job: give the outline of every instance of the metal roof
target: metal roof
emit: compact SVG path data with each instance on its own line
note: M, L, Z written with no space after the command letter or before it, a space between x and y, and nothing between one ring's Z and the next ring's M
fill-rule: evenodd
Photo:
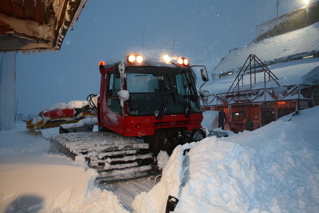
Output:
M77 19L82 9L86 2L86 0L25 0L0 0L0 52L19 51L39 51L50 50L52 51L59 50L61 46L68 29L70 28Z
M257 55L261 61L262 61L267 65L279 62L287 61L309 55L319 53L319 22L318 22L310 26L297 30L270 38L265 39L261 41L250 44L244 47L238 48L230 51L226 58L222 59L219 65L214 69L213 74L219 74L228 72L233 71L235 72L239 70L248 56L251 54Z

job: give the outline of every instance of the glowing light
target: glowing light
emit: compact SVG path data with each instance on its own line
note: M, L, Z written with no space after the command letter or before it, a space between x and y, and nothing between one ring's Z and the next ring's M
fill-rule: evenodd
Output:
M143 62L143 57L140 55L139 54L136 58L136 62L140 63Z
M177 63L181 65L188 66L189 64L189 60L186 58L180 57L177 59Z
M184 58L183 63L184 65L188 65L189 63L188 59L186 58Z
M135 62L136 58L136 56L134 55L129 55L128 58L128 62L132 62L130 63Z
M142 63L144 59L142 55L133 54L129 54L131 55L128 55L127 60L127 62L132 63Z
M166 54L167 55L165 55L162 57L164 61L169 61L170 60L170 56Z
M184 58L178 58L177 63L181 65L182 65L184 60L182 59Z
M304 0L305 5L308 5L310 1L311 0Z
M187 58L181 57L172 57L166 54L162 56L162 59L167 63L177 64L180 65L185 66L189 66L189 60Z
M282 102L277 102L278 105L285 105L287 103L284 101L280 101Z
M100 61L99 64L100 66L104 66L105 64L105 62L104 61Z

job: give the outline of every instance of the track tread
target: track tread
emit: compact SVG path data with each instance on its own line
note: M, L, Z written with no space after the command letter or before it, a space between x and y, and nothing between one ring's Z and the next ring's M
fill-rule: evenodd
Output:
M130 179L145 176L153 168L149 165L142 165L151 162L153 155L144 151L141 155L140 150L149 150L149 144L144 143L143 139L123 137L113 133L89 132L84 133L78 132L80 133L72 133L56 135L51 140L51 147L55 147L55 148L73 159L77 156L83 156L88 162L89 167L97 170L99 174L96 180L111 182Z

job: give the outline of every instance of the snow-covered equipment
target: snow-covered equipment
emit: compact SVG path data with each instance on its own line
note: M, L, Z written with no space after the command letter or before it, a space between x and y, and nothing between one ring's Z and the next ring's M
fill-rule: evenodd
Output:
M188 59L181 57L170 57L166 55L162 60L148 61L140 54L129 54L125 60L107 65L101 61L99 67L101 77L100 92L96 102L89 101L93 107L95 115L87 116L77 123L69 122L74 114L68 117L60 128L60 133L78 131L80 127L92 130L93 125L97 124L99 132L87 133L75 133L63 134L53 137L51 141L52 147L66 154L74 159L80 157L86 160L89 166L97 169L99 173L98 179L105 181L113 181L144 176L152 169L153 156L157 156L160 150L165 150L169 155L177 145L200 140L207 136L201 125L203 117L195 82L196 75L193 67L200 68L200 73L204 81L208 81L206 66L200 65L190 66Z
M83 124L82 118L86 120L86 124L81 126L83 131L86 129L92 131L93 126L97 123L93 121L96 120L96 107L97 95L92 94L88 96L86 101L72 101L67 104L61 103L56 104L49 109L45 109L40 112L37 117L31 119L26 122L26 126L28 129L32 129L36 130L57 127L61 127L59 132L68 132L66 125L64 130L61 125L65 124L78 123L80 120ZM71 126L74 127L73 132L76 126ZM91 120L93 122L87 122ZM68 131L72 131L71 129Z

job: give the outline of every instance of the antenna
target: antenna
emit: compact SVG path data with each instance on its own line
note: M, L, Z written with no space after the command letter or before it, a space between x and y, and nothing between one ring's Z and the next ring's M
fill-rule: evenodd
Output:
M144 51L144 44L145 30L145 21L143 24L143 29L142 42L142 48Z

